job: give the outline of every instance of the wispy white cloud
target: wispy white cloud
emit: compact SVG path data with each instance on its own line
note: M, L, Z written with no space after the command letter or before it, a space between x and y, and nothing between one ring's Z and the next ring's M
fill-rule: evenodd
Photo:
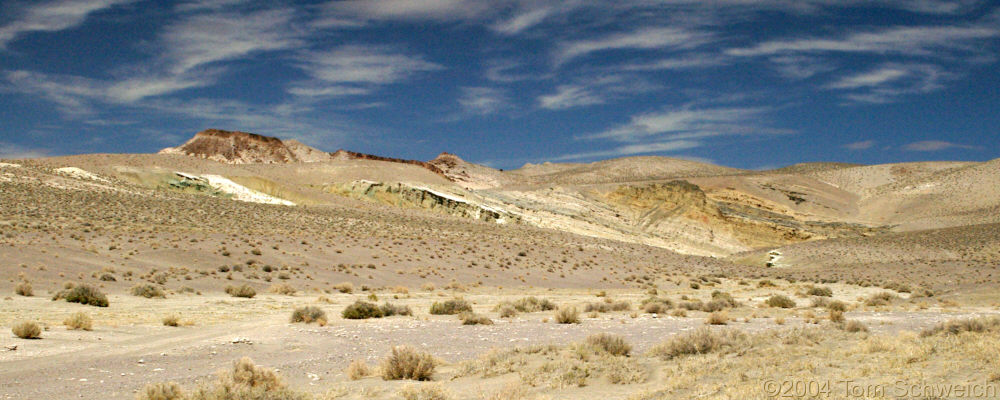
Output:
M631 63L618 66L614 68L624 71L650 71L691 69L726 65L731 61L728 57L712 54L703 54L698 53L664 58L648 62Z
M255 53L299 48L303 45L302 34L293 28L294 9L271 9L248 12L231 11L204 13L187 17L167 27L161 37L162 45L167 49L164 57L170 66L170 71L177 74L183 73L200 66L217 62L244 58Z
M395 20L418 21L426 20L437 21L451 21L472 19L494 10L492 2L469 0L381 0L377 1L332 1L325 4L324 8L327 15L350 17L360 20Z
M969 46L972 41L1000 37L1000 26L938 26L894 27L878 31L855 33L837 38L802 38L767 41L750 47L728 49L725 53L734 56L764 56L780 54L837 52L844 53L869 53L923 55L932 55L934 49L973 49Z
M45 149L31 148L16 144L4 142L0 142L0 159L24 159L45 157L49 155L49 151Z
M843 77L826 85L826 89L847 91L844 97L855 102L879 104L891 102L901 96L911 94L927 93L938 90L944 87L944 81L953 78L952 74L935 65L914 63L910 64L888 63L871 70Z
M871 148L875 146L876 141L872 140L866 140L864 141L860 141L847 144L842 147L849 150L855 151L866 150Z
M770 57L768 59L773 65L776 71L783 77L791 79L806 79L816 75L836 70L836 66L829 60L803 55L781 55Z
M685 49L697 47L711 40L712 34L705 32L669 27L647 27L628 32L611 34L601 37L563 42L558 46L553 58L557 65L597 52L613 50L634 49Z
M764 113L771 110L767 108L752 108L730 107L702 108L685 107L680 109L634 115L629 122L599 133L580 137L582 139L606 139L618 141L630 141L645 140L652 137L659 141L666 140L699 139L725 135L754 135L790 133L789 131L771 128L761 125Z
M543 95L538 98L539 106L546 109L559 110L605 103L606 99L596 93L590 88L584 85L570 84L558 86L555 92L547 95Z
M511 18L494 23L491 27L496 32L509 35L517 34L540 24L554 12L553 8L544 7L536 9L529 10L519 13Z
M590 159L616 157L645 154L650 154L668 152L691 149L702 146L701 142L688 140L671 141L637 144L623 145L607 150L592 151L561 155L552 159L552 161L563 161L583 159Z
M552 110L560 110L606 103L611 100L629 95L634 95L659 90L662 86L632 75L611 74L602 76L580 78L573 83L557 86L554 93L539 96L537 100L540 107Z
M32 32L53 32L73 28L83 23L89 15L95 12L108 9L118 5L129 3L136 0L57 0L32 5L19 10L15 9L16 18L0 28L0 50L4 48L19 35Z
M324 82L338 84L376 84L380 85L393 83L401 81L417 73L422 72L441 70L444 66L424 60L421 56L410 55L390 47L382 46L370 46L348 45L326 51L307 53L302 58L301 68L314 78Z
M494 114L510 107L510 99L506 92L502 89L487 87L465 87L461 89L461 96L457 99L464 112L469 114L482 115Z
M902 149L908 151L927 152L938 151L956 148L959 149L976 149L977 147L969 145L959 144L946 141L929 140L927 141L920 141L907 144L901 147Z

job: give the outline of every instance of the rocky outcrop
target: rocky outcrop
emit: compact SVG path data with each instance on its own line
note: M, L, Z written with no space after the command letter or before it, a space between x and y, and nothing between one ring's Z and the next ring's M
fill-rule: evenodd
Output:
M447 178L447 175L440 169L430 163L417 160L410 160L394 158L354 152L342 149L340 149L330 155L333 160L371 160L416 165L429 170L435 173Z
M455 155L447 152L443 152L434 159L427 163L436 168L448 179L468 189L472 190L496 188L504 185L513 183L513 181L499 170L484 166L467 162Z
M313 148L294 140L283 141L277 138L244 132L210 129L198 133L191 139L181 146L163 149L159 154L178 154L208 159L231 164L243 164L262 163L266 164L327 161L332 158L329 154Z
M327 191L333 192L357 198L361 198L395 206L422 208L460 217L480 220L502 224L520 221L520 217L507 211L481 204L450 194L424 187L410 185L403 183L390 183L367 181L362 180L344 184L327 186Z

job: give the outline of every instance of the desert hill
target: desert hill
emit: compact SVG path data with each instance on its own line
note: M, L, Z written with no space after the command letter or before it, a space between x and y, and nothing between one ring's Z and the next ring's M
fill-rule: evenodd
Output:
M998 161L983 163L957 162L911 163L866 166L840 163L807 163L766 171L742 170L675 158L646 156L621 158L587 163L540 163L505 171L465 161L456 154L444 153L427 162L372 155L344 150L326 153L294 141L243 132L204 130L179 147L166 149L155 155L86 155L35 160L29 163L53 171L69 167L94 174L104 181L89 179L83 187L115 190L146 188L295 206L336 206L365 204L410 212L441 214L499 224L527 225L574 234L653 246L687 254L722 257L738 253L837 238L857 238L899 232L964 226L985 223L1000 223L1000 176L997 172ZM38 180L54 187L81 187L67 173L38 176Z

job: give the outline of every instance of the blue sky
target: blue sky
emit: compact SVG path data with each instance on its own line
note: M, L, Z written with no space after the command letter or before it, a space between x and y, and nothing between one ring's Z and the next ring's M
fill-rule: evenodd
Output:
M269 1L215 0L173 2L132 0L1 1L0 8L0 158L102 152L150 152L180 143L206 127L239 130L299 140L329 152L341 148L382 155L427 160L443 150L499 168L516 168L526 162L583 162L631 155L662 155L709 161L733 167L762 168L812 161L875 163L933 160L987 160L1000 157L1000 53L1000 3L974 0L625 0L616 2L503 0Z

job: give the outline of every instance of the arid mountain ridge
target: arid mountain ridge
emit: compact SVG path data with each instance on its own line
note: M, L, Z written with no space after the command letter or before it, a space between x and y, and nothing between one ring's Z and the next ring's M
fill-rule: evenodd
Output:
M741 170L681 159L646 156L621 158L588 163L541 163L504 171L464 161L454 154L444 153L429 161L406 160L341 150L329 154L298 142L249 133L213 129L200 132L181 146L165 149L156 155L86 155L50 159L53 168L72 169L56 174L86 178L87 186L108 186L108 190L123 190L112 182L262 203L313 206L341 205L349 199L391 207L500 224L525 224L575 234L660 247L686 254L723 257L809 241L858 237L1000 222L999 161L910 163L868 166L838 163L806 163L768 171Z

